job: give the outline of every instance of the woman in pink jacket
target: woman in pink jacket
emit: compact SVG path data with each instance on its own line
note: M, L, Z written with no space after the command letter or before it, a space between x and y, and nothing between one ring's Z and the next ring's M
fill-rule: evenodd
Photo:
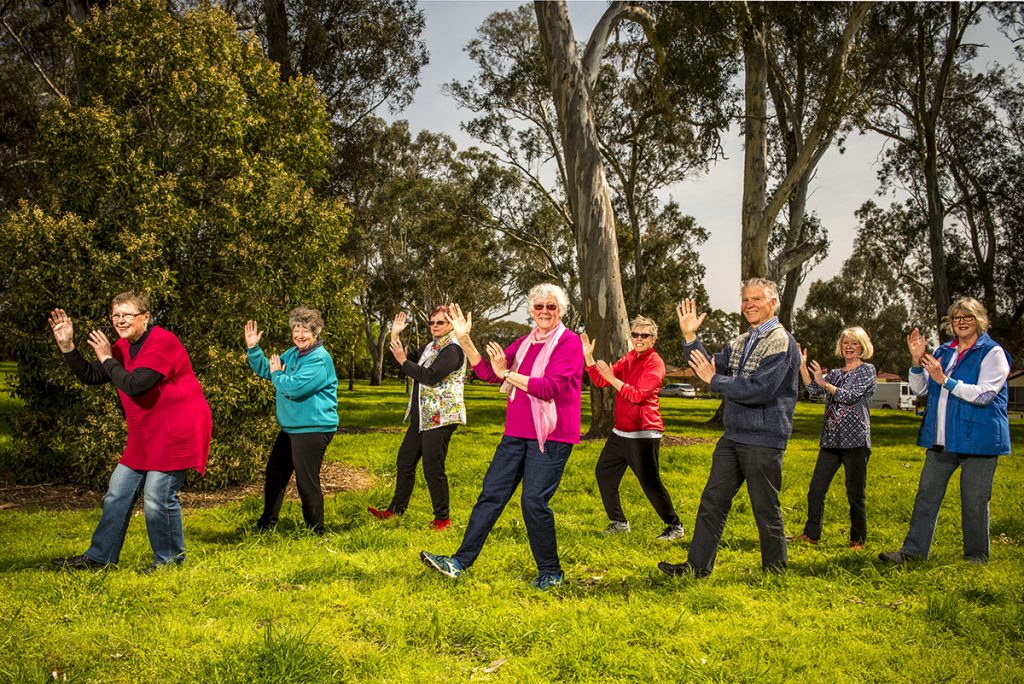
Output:
M472 511L462 544L452 557L420 552L424 564L449 577L456 578L476 560L492 528L521 481L523 517L539 574L530 584L541 591L563 583L564 579L558 556L553 513L548 504L558 487L567 461L574 445L580 442L580 406L583 364L583 352L580 337L561 322L569 300L561 287L543 283L531 289L527 296L535 329L505 349L493 341L488 344L486 360L477 350L469 336L472 323L471 313L464 317L458 305L452 305L451 321L455 335L478 376L484 381L499 384L508 397L505 431L484 480L482 491Z
M659 453L664 424L660 413L659 394L665 374L665 363L653 348L657 339L657 324L649 318L638 316L630 323L633 349L611 367L604 361L594 361L594 344L585 333L582 338L586 369L595 387L613 386L616 391L615 426L598 459L595 472L604 507L611 522L604 533L613 534L630 532L630 526L622 510L618 488L627 467L635 473L646 496L667 526L657 540L672 541L683 537L684 529L660 476Z

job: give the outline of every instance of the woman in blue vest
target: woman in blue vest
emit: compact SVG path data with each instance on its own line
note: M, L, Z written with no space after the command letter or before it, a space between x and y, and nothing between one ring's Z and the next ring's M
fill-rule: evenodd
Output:
M466 410L463 393L466 371L465 354L452 333L452 326L447 317L449 311L447 306L436 306L427 319L432 339L420 350L407 353L399 336L408 324L406 313L399 312L392 323L390 350L404 373L414 380L406 415L410 425L397 454L397 474L393 499L386 509L367 508L371 514L380 519L388 519L405 511L408 506L415 481L417 463L422 459L423 469L434 511L433 529L440 531L451 527L449 508L449 489L445 463L450 440L457 427L466 422Z
M909 374L911 388L917 395L928 394L928 404L919 434L918 445L927 449L908 533L900 550L880 553L880 560L897 564L910 560L927 559L934 536L940 506L950 477L959 467L964 559L976 563L987 562L989 555L989 505L998 456L1010 453L1007 379L1010 369L1010 356L986 333L989 323L986 308L976 299L965 297L953 302L943 322L943 329L956 336L951 342L941 345L931 354L926 353L924 339L916 327L907 339L913 364Z

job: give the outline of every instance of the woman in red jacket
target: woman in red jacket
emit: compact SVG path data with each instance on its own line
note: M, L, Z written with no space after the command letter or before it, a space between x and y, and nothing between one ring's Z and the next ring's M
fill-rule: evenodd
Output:
M651 504L667 526L658 539L670 541L683 538L684 529L660 477L659 466L660 443L664 428L658 397L665 374L664 362L653 348L657 338L657 324L649 318L638 316L631 322L632 350L612 366L593 358L594 344L586 334L582 336L587 371L593 384L598 387L612 386L616 389L615 427L599 457L595 472L605 510L611 522L604 534L629 533L630 526L621 508L618 488L627 467L633 470Z

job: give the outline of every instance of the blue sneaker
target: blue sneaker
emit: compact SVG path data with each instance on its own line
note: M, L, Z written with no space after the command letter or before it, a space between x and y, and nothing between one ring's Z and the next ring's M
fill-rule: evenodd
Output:
M565 579L564 573L554 574L542 573L530 583L532 587L541 591L546 591L553 587L561 585L564 583Z
M435 555L422 550L420 556L423 563L440 573L453 579L459 578L463 572L463 568L455 558L441 555Z

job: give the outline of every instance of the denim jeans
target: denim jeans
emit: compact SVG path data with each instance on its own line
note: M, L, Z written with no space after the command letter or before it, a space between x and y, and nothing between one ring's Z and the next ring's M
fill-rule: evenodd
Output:
M186 470L164 472L135 470L118 463L111 475L100 521L93 535L90 547L84 555L99 563L117 563L123 544L134 506L140 494L144 492L144 509L147 531L156 564L179 563L185 559L185 550L181 511L178 492L185 480Z
M558 487L573 445L547 440L542 454L537 441L503 436L484 479L481 493L472 510L462 544L454 556L463 568L469 568L479 555L488 535L521 481L522 485L521 506L530 544L539 574L561 574L561 569L557 549L554 515L548 504Z
M713 451L711 471L701 497L692 539L688 554L688 561L699 573L710 574L713 569L728 513L742 483L746 481L752 509L759 534L763 569L769 570L784 570L788 562L787 547L779 500L779 491L781 487L784 450L738 443L722 437Z
M965 456L947 451L937 452L928 449L921 474L908 533L901 548L902 553L910 557L927 558L934 538L940 506L950 478L959 467L963 544L963 557L968 560L984 562L989 558L989 506L998 456Z

